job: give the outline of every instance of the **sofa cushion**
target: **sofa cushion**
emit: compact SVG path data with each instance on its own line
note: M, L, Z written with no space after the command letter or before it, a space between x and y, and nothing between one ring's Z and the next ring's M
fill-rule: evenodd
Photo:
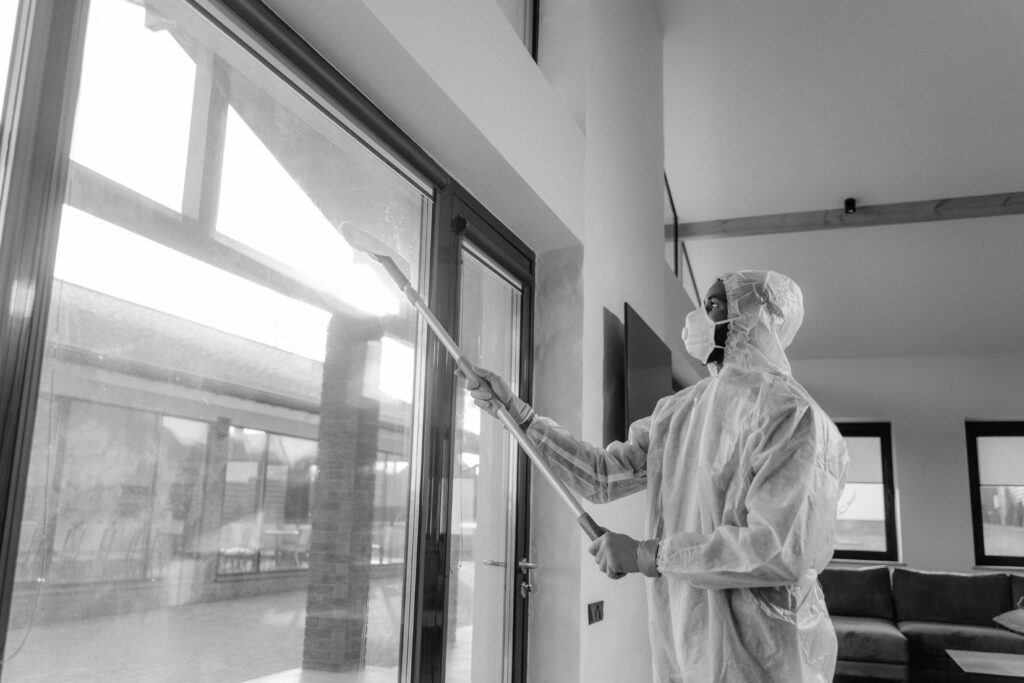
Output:
M1024 634L1024 609L1018 608L996 616L992 619L996 624L1019 634Z
M832 621L838 641L838 659L852 661L903 663L908 662L908 643L906 638L893 623L885 620L865 617L833 616Z
M818 576L830 615L869 617L894 620L894 611L889 571L887 567L875 567L864 569L826 569Z
M906 636L912 657L918 654L937 656L944 656L947 649L951 649L1024 654L1024 636L993 626L962 625L920 621L900 621L897 625L900 631Z
M839 659L836 663L835 673L832 683L857 683L889 681L895 681L900 682L907 681L908 673L908 665L904 663L852 662Z
M961 574L926 572L895 568L893 575L893 589L897 620L903 621L926 621L956 624L969 624L991 627L993 617L1012 608L1009 576L1005 574Z

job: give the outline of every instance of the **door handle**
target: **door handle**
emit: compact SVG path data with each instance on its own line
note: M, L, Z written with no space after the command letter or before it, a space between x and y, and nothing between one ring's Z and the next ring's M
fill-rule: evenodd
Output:
M488 566L501 567L506 567L507 563L502 561L492 560L482 560L481 563Z
M517 564L519 569L523 576L523 579L520 583L519 590L521 599L528 599L535 588L531 582L530 571L537 568L538 565L529 561L524 556Z

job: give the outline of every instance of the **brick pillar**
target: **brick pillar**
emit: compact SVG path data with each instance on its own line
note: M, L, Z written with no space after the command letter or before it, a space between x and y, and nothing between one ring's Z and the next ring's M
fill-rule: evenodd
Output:
M189 579L192 583L187 592L174 598L181 604L197 601L215 599L223 522L222 517L226 471L230 450L230 419L219 418L210 428L205 465L204 489L202 494L203 506L199 537L188 540L187 550L192 560Z
M373 510L374 484L380 406L376 399L364 395L364 384L371 343L379 341L382 335L381 322L374 318L361 319L334 315L329 327L324 368L317 465L320 470L315 483L311 512L312 524L303 665L307 669L337 672L358 670L363 666L365 648Z

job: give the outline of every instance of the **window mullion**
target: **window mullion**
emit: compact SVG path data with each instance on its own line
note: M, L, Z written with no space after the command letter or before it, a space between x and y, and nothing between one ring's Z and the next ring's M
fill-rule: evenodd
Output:
M223 162L228 104L224 85L226 78L221 61L209 49L199 48L196 57L196 77L189 137L189 145L185 171L184 194L182 204L182 212L185 216L195 220L203 233L213 236L216 228L217 207Z
M197 220L180 214L75 162L71 162L67 201L69 205L117 226L233 274L315 306L346 315L352 315L355 309L311 281L303 273L274 262L260 253L241 244L229 244L211 238Z

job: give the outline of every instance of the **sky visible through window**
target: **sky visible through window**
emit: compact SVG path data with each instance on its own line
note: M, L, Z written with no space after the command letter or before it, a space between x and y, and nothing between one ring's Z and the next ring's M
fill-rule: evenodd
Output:
M196 69L195 64L167 31L146 28L146 8L126 2L108 2L90 12L84 50L82 72L71 152L71 159L176 211L181 209L182 203Z

